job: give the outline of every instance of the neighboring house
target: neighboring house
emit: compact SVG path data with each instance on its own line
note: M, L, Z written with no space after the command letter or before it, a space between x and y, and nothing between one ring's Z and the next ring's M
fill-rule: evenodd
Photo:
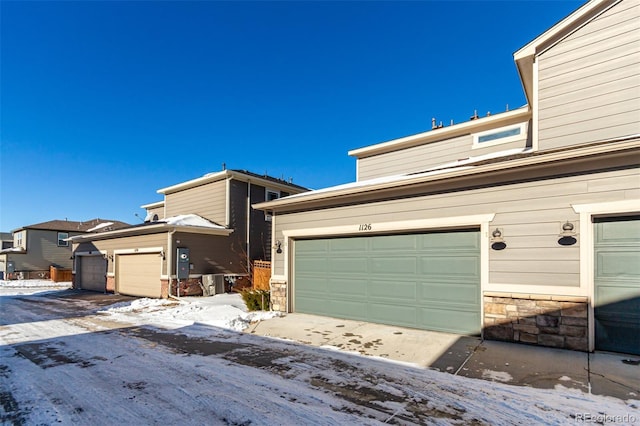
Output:
M63 220L55 220L31 225L16 229L12 233L12 247L4 248L0 251L0 271L6 278L22 278L27 279L48 278L51 265L61 269L71 269L73 263L72 257L72 248L68 238L94 232L98 230L109 230L118 229L129 225L123 222L98 219L94 219L82 222Z
M357 182L254 205L273 214L275 248L272 254L271 298L274 310L301 312L463 334L482 335L486 338L589 351L598 349L640 354L640 66L640 3L636 0L590 2L513 54L528 102L523 108L461 123L350 151L357 161Z
M118 230L92 235L73 237L74 269L74 286L78 288L101 291L112 291L123 294L146 297L163 297L188 294L194 290L199 291L203 275L247 276L253 259L269 260L271 253L271 217L263 212L251 209L253 204L309 190L298 185L268 176L255 174L244 170L224 170L158 190L165 200L141 206L147 210L145 223Z
M1 243L0 250L9 248L13 247L13 235L10 233L6 232L2 232L0 233L0 237Z

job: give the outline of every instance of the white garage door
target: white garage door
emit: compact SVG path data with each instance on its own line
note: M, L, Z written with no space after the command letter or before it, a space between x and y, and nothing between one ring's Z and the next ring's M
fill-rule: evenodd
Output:
M160 280L161 266L161 258L158 253L150 253L148 254L121 254L116 256L116 284L118 293L133 296L158 298L161 297L161 284Z
M78 288L86 290L105 292L106 288L106 282L107 262L102 255L98 256L78 256L76 268L78 269L76 276L79 281L77 284Z

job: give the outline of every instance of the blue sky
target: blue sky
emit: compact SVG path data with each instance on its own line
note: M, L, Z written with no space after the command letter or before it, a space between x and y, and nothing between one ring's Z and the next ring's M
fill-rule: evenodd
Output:
M185 2L157 1L0 2L0 231L54 219L85 220L97 217L139 223L144 213L138 206L163 199L155 190L220 170L222 166L293 179L295 183L315 189L355 181L355 160L346 154L349 150L429 130L432 117L445 123L467 121L476 109L480 116L522 106L526 102L511 54L583 4L584 1L285 2Z

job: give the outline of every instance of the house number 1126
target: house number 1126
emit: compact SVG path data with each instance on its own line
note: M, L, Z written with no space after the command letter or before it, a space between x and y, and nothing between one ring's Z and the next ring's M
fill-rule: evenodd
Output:
M371 224L360 224L359 227L359 231L370 231L372 228Z

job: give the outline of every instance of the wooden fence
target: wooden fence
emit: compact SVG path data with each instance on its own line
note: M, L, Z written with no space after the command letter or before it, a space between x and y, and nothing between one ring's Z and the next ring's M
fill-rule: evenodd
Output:
M54 282L72 282L72 270L68 269L60 269L50 265L50 279Z
M271 275L271 262L267 261L254 261L253 268L253 288L260 290L270 290L270 285L269 283Z

